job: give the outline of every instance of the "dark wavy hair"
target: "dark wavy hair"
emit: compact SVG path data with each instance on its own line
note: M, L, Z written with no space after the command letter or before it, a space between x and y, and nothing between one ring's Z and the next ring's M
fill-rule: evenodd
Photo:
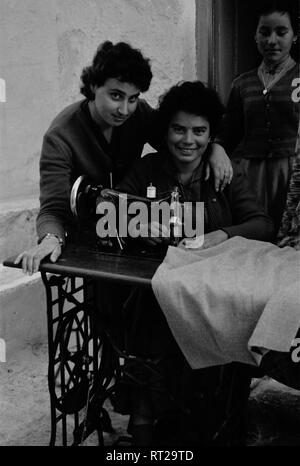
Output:
M275 12L279 12L283 14L288 14L290 18L291 24L295 35L299 35L299 17L300 15L299 0L262 0L259 9L258 13L257 24L261 16L267 15Z
M160 97L156 117L157 133L160 141L164 141L166 135L171 121L175 114L181 111L198 116L206 117L210 125L210 133L212 141L220 129L222 119L225 109L217 92L213 89L206 86L201 81L183 81L170 88L167 92Z
M132 48L128 43L120 42L114 45L109 41L104 41L98 48L93 60L92 65L84 68L81 75L81 80L82 84L80 88L81 93L90 100L94 100L94 94L90 87L94 85L102 86L108 78L115 78L123 82L134 84L141 92L145 92L149 89L152 77L151 67L149 59L144 57L140 50Z

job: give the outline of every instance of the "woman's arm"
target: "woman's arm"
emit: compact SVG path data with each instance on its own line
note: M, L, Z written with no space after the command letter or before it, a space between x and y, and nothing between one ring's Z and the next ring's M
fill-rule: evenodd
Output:
M37 232L40 239L48 233L54 233L64 239L65 235L65 226L67 219L70 214L69 203L73 170L72 161L70 150L59 138L50 134L46 134L44 138L41 155L40 164L40 210L37 219Z
M274 227L272 219L266 214L262 206L257 202L255 193L253 191L244 173L240 163L234 163L234 175L233 180L226 193L231 210L233 221L232 226L222 228L228 235L229 237L240 236L250 239L255 239L263 241L274 241Z
M206 172L205 181L209 178L211 169L214 176L214 181L215 189L217 192L224 189L226 185L231 183L233 175L233 171L232 167L231 162L223 147L217 143L213 143L211 146L211 152L208 159L209 164L207 165Z
M226 152L230 157L237 146L244 136L244 123L243 100L241 95L241 91L237 80L235 80L232 85L231 90L229 96L225 114L223 119L222 128L220 133L216 139L216 141L223 146Z
M208 179L210 173L210 169L212 169L215 180L215 187L216 191L222 190L232 181L233 173L231 162L229 158L238 144L243 138L244 134L243 111L243 104L238 81L235 80L232 85L225 114L223 119L221 132L216 138L214 143L212 146L211 154L209 158L209 163L206 175L206 179Z
M226 196L230 207L232 218L232 226L224 226L220 225L218 229L204 235L201 241L197 238L188 241L183 239L179 245L183 247L206 249L219 244L234 236L241 236L250 239L254 239L264 241L274 241L274 226L270 217L266 214L261 206L257 203L255 195L248 183L248 182L239 163L233 163L234 174L232 184L226 187L223 196Z
M16 265L22 261L22 268L24 273L32 274L38 271L41 260L50 255L50 261L55 262L61 254L65 239L65 224L68 214L69 199L71 186L71 174L72 170L71 157L67 150L60 144L56 138L46 135L44 138L40 162L40 201L41 207L37 219L37 229L39 240L39 244L28 250L22 252L15 260Z

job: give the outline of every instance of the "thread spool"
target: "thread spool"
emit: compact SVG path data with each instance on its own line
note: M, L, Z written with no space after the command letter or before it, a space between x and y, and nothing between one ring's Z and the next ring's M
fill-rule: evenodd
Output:
M147 188L147 198L156 198L156 187L153 186L151 182L150 184Z

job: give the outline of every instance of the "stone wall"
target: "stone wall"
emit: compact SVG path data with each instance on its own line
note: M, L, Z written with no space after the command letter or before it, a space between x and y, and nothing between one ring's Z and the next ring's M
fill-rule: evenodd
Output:
M133 46L138 47L151 59L154 77L150 91L145 96L152 105L156 104L157 96L178 80L195 78L195 0L0 0L0 208L0 262L20 252L36 243L35 222L38 206L39 180L39 159L43 135L55 115L67 105L81 98L79 87L82 68L90 63L98 45L105 40L130 42ZM42 311L45 306L44 290L40 279L36 277L29 281L18 271L0 267L0 337L5 339L9 357L27 343L43 340L46 334L45 315Z
M38 163L43 135L54 115L65 106L80 98L79 89L79 81L82 68L89 64L99 43L107 39L114 41L124 40L141 49L152 61L154 77L151 89L146 96L151 104L155 104L157 96L170 85L182 79L195 79L195 0L76 0L0 0L0 79L4 79L6 84L6 102L0 102L0 155L1 161L0 184L0 201L13 200L17 203L25 198L31 197L36 199L38 195Z
M81 69L90 63L98 45L105 40L129 42L151 59L154 77L151 89L145 96L152 105L156 104L158 95L171 85L182 79L194 79L196 74L195 55L195 0L0 0L0 262L20 252L36 243L35 222L38 206L39 180L39 159L43 136L51 121L63 107L83 97L79 93ZM29 343L44 341L46 337L45 304L44 288L39 277L23 277L21 271L0 266L0 337L6 341L8 360L21 347Z

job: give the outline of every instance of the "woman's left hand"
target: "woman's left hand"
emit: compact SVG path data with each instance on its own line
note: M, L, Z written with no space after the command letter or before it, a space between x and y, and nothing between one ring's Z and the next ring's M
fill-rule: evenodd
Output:
M224 149L222 146L214 142L211 146L211 153L209 157L209 163L207 166L205 180L209 178L211 169L213 171L215 186L215 191L223 190L227 184L230 184L233 176L233 171L232 167L231 162Z
M227 240L228 239L228 235L225 231L221 230L218 230L214 231L204 235L204 241L200 241L201 246L197 247L191 246L191 241L192 243L193 239L187 239L189 240L183 239L178 246L184 249L196 249L200 250L207 249L211 247L215 246ZM194 240L195 242L199 241L199 238L196 237ZM189 247L186 246L189 244Z
M227 240L228 239L228 235L225 231L221 230L216 230L205 235L204 238L204 243L202 247L202 249L207 249L211 247L215 246Z

